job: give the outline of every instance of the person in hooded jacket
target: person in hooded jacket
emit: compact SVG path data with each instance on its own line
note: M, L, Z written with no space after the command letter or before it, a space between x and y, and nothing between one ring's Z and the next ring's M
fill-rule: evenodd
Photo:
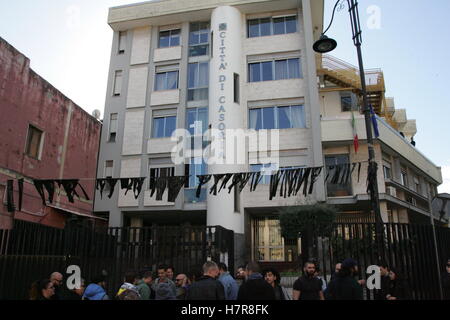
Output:
M103 275L99 275L95 277L94 276L92 283L87 286L89 287L86 288L82 297L82 300L92 300L94 301L109 300L109 298L105 290L106 285L106 281L104 276Z
M247 277L246 281L240 286L237 300L276 300L275 292L272 286L265 281L261 273L260 266L255 262L249 262L246 267L246 271Z
M358 265L356 261L352 259L347 259L342 262L341 269L334 280L330 283L325 294L325 300L362 300L364 299L362 286L358 282L355 278L358 272Z
M140 300L139 288L138 290L137 284L139 283L139 279L140 280L138 276L135 272L130 271L125 274L125 277L124 282L117 293L116 298L120 299L121 294L125 292L130 290L136 293Z

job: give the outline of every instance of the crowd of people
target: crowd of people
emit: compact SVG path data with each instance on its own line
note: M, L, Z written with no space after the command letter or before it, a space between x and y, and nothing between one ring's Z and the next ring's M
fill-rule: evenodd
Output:
M182 273L175 275L175 269L171 266L159 265L155 273L150 270L145 270L139 273L127 272L124 277L124 281L113 298L106 293L107 276L103 273L93 278L87 288L83 279L80 288L70 290L64 285L62 274L55 272L51 274L49 279L41 280L33 283L30 293L30 300L173 300L236 300L240 301L251 300L364 300L364 294L365 280L358 280L358 262L352 259L346 259L341 263L336 264L335 270L327 286L327 281L321 276L321 272L314 260L306 262L303 267L303 274L294 283L292 293L281 285L281 277L279 272L273 268L261 270L259 263L252 262L238 268L236 273L233 277L224 263L207 262L200 268L196 268L187 274ZM379 264L381 279L381 288L375 291L375 300L410 300L412 296L408 282L395 268L391 268L384 263ZM445 299L450 301L450 258L446 265L446 271L442 276L442 285Z

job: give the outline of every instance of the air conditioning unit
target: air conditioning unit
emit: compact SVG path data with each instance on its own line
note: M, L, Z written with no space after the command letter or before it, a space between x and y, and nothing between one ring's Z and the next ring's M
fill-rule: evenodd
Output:
M386 189L388 195L395 197L397 197L397 192L395 187L387 187L387 191Z

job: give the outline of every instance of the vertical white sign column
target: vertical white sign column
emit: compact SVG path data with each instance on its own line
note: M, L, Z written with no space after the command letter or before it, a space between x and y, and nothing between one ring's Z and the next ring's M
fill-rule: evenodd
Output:
M225 145L234 137L227 130L244 129L244 115L246 111L245 106L234 102L234 74L238 74L242 79L242 27L242 14L238 9L228 6L220 6L213 11L211 21L211 28L213 36L212 42L212 58L210 62L209 118L212 129L217 129L224 148L216 148L214 156L217 163L208 165L208 174L243 172L248 170L246 164L237 162L236 150L227 149ZM234 192L228 193L228 190L223 190L216 196L208 194L207 203L207 226L220 225L239 234L244 234L244 213L234 213Z

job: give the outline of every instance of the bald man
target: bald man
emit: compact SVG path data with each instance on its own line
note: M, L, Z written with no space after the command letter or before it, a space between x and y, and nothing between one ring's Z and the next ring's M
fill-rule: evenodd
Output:
M184 274L178 274L175 279L176 291L176 296L177 300L185 300L187 289L189 285L187 276Z
M61 273L57 272L53 272L50 276L50 280L53 284L55 289L55 293L52 297L52 300L63 300L63 287L64 289L63 282L63 276Z

